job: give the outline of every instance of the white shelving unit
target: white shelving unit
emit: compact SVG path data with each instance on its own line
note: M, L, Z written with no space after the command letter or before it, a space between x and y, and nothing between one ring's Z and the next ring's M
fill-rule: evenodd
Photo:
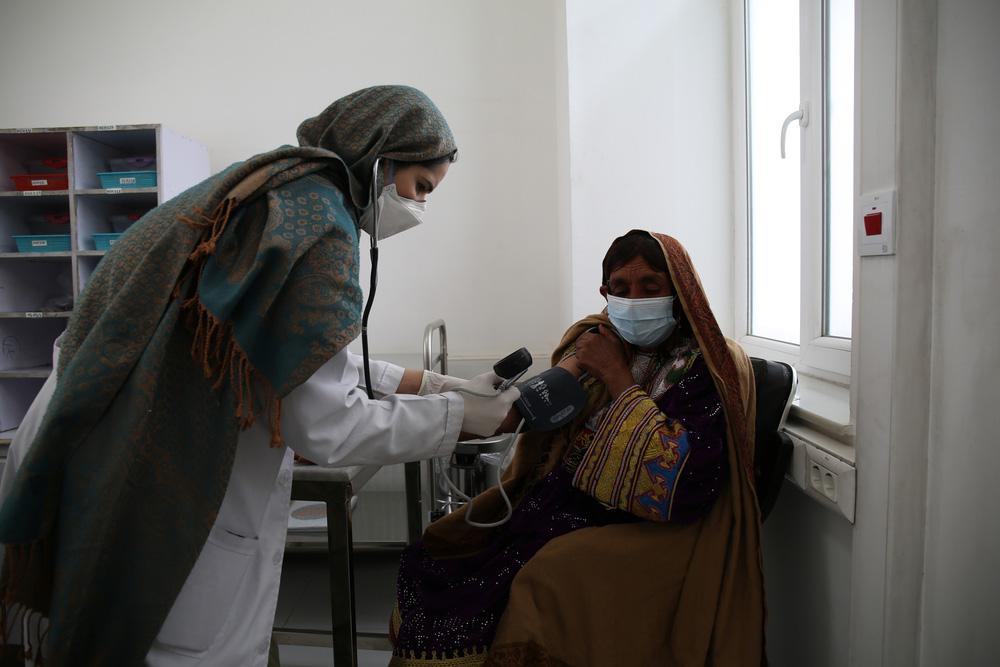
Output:
M0 459L5 459L7 447L30 404L51 371L51 344L66 327L73 301L80 294L104 254L95 247L92 234L114 232L110 215L136 216L157 206L210 175L207 148L158 124L141 125L18 129L0 130ZM102 189L97 173L111 171L108 159L147 156L156 156L157 187ZM68 166L68 189L17 191L10 176L31 173L29 162L50 158L66 158ZM14 234L70 234L71 250L64 252L17 252ZM69 224L54 224L44 219L45 214L69 214Z

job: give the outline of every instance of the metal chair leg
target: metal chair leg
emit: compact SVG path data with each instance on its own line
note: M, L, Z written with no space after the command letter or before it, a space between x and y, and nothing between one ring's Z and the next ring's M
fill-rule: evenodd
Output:
M405 493L407 512L407 540L410 545L420 539L423 531L422 519L424 510L421 485L422 467L422 462L411 462L404 464L405 484Z
M326 501L327 509L331 607L334 663L335 667L357 667L357 650L352 532L350 506L352 488L349 483L331 484L330 494Z

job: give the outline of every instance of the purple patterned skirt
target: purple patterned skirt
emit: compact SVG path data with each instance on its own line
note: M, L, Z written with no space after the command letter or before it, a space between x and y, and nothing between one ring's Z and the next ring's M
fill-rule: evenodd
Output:
M616 510L610 510L591 497L571 486L572 473L561 465L546 476L516 508L510 521L496 531L494 539L480 552L464 558L437 560L430 557L420 541L412 545L402 554L397 585L397 602L401 623L396 637L395 654L401 656L424 653L448 658L470 650L483 651L491 645L499 621L507 605L511 584L520 569L550 540L581 528L639 521L638 517Z

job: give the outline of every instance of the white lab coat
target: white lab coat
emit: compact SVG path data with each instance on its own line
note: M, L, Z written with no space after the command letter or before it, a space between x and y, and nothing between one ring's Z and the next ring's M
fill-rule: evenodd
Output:
M212 666L217 667L265 667L278 593L289 510L293 451L321 465L336 466L395 463L450 454L456 444L463 418L463 400L455 393L421 397L392 394L401 382L403 368L382 362L372 361L373 390L387 398L371 401L360 387L360 357L343 349L282 401L282 434L290 448L270 448L270 425L259 422L240 435L230 481L213 529L145 660L150 667ZM0 499L32 439L56 384L53 373L26 416L11 447L0 490Z

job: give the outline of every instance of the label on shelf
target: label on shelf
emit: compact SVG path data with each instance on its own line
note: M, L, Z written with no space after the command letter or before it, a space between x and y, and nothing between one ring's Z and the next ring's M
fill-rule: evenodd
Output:
M122 188L118 187L114 188L107 188L105 189L105 193L110 194L119 194L122 192Z
M42 195L42 191L36 190L27 190L22 192L22 196L40 196Z
M32 133L33 129L31 128L17 128L14 133L21 134L25 134Z
M45 312L26 312L25 317L29 319L40 319L45 317Z
M101 125L97 126L97 131L108 131L115 130L117 129L117 125Z

